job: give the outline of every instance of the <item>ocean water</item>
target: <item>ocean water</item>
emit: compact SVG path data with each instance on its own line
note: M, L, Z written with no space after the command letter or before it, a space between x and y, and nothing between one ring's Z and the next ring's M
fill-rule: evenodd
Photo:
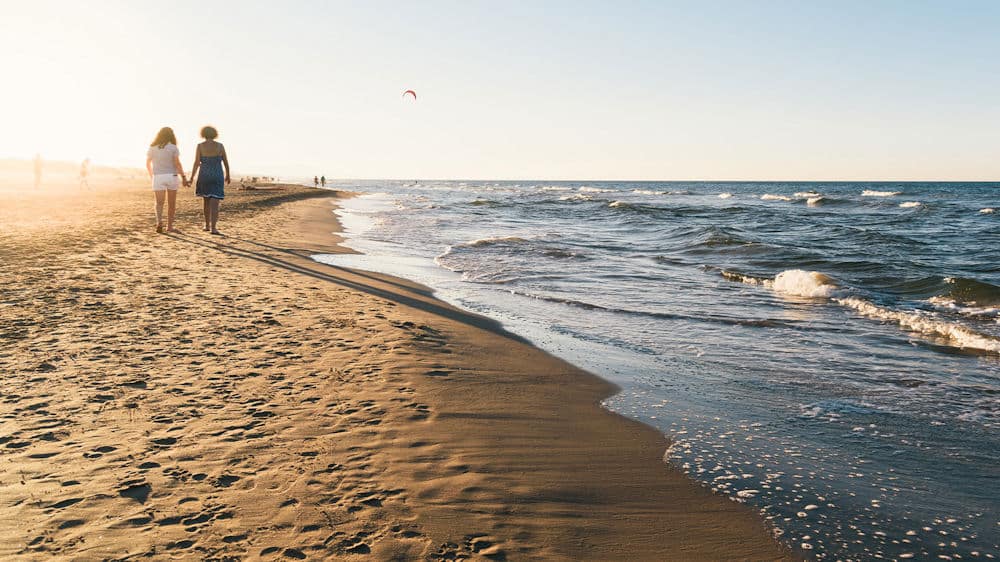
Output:
M320 261L401 275L427 284L447 301L497 319L543 348L618 384L623 390L604 404L608 408L656 427L675 440L664 459L712 489L759 509L781 539L817 559L994 559L1000 556L1000 219L1000 183L705 183L378 181L339 183L335 187L367 192L338 211L357 256L317 256Z

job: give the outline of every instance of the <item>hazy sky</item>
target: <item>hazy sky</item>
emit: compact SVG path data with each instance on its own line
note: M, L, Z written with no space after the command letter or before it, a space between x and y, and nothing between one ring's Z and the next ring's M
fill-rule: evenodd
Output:
M216 124L236 171L353 178L718 179L1000 179L1000 1L617 2L551 1L361 2L190 1L0 2L0 156L79 160L87 155L99 163L142 166L145 150L158 128L167 124L177 131L185 165L189 167L200 124ZM400 97L405 88L417 90L417 102Z

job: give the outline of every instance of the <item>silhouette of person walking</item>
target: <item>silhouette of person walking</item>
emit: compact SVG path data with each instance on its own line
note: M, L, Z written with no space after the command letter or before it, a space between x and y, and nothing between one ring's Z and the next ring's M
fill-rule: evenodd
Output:
M176 210L176 201L177 191L182 183L185 187L189 185L180 160L180 155L175 135L172 129L164 126L157 134L147 152L146 167L152 182L152 189L154 193L156 218L157 224L156 231L161 234L166 228L166 232L176 232L174 226ZM163 211L165 201L167 205L167 220L164 228Z
M319 185L319 180L317 176L314 176L314 187L318 187Z
M230 183L230 167L225 147L215 140L219 134L213 126L204 126L201 131L201 135L205 140L197 146L195 160L191 176L193 182L197 176L196 189L195 195L203 198L203 207L205 222L205 230L214 235L222 235L217 229L217 223L219 216L220 203L224 198L224 185Z
M79 175L79 183L81 189L87 188L88 190L90 187L88 178L89 174L90 158L85 158L81 164Z
M322 186L325 187L326 183L326 180L325 175L323 176L321 176L320 181Z

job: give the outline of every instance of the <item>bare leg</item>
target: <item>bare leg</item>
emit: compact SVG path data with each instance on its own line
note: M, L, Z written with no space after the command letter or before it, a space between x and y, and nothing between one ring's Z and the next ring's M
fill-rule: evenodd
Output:
M207 198L209 202L210 207L211 219L211 234L220 234L217 228L217 224L219 216L220 200L215 198Z
M155 211L157 227L157 232L162 232L163 224L163 212L165 197L165 191L154 191L155 201Z
M176 207L176 202L177 190L167 190L167 232L176 232L174 226Z
M206 197L203 197L203 213L205 221L205 225L203 230L208 231L210 230L210 198Z

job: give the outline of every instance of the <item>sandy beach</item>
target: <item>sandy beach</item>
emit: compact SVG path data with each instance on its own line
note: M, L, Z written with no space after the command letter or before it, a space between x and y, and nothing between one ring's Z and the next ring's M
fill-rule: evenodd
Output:
M271 191L228 191L217 238L199 230L200 200L182 190L177 235L158 235L153 230L151 194L141 181L113 180L85 192L74 189L6 197L0 205L0 374L0 558L30 560L171 559L572 560L773 560L794 558L773 539L755 511L709 492L662 462L668 442L658 431L604 410L599 404L615 387L533 347L493 322L437 301L426 288L398 278L317 264L309 255L342 252L332 209L347 194L288 186Z

